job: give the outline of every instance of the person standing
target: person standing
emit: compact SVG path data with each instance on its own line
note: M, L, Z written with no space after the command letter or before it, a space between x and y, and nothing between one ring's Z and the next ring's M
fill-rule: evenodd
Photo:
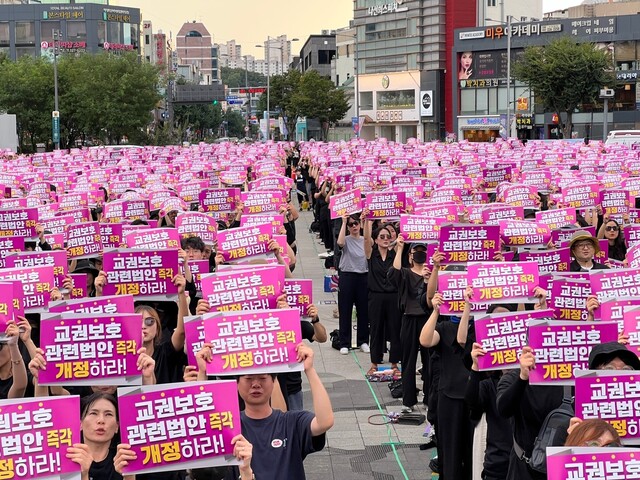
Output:
M367 374L372 375L376 372L379 364L383 362L383 355L386 339L390 339L389 360L394 373L398 372L398 363L401 359L400 336L400 312L398 308L398 291L397 286L390 282L387 277L388 271L392 268L395 257L395 251L389 247L392 237L391 228L381 227L372 232L373 221L367 219L364 226L365 252L368 262L368 313L370 325L370 346L371 366Z
M357 343L363 353L370 353L369 343L369 328L367 298L368 288L367 276L369 271L365 254L365 242L360 233L360 217L357 213L350 216L343 216L340 230L336 244L342 249L339 266L339 283L338 298L340 353L344 355L348 354L352 339L351 323L353 306L355 305L357 318Z

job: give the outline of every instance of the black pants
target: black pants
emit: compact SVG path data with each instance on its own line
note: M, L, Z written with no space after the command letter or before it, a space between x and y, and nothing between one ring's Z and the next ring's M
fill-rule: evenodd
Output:
M544 474L536 472L530 469L525 461L518 458L513 449L512 448L510 455L509 464L509 468L507 476L507 480L544 480L547 478Z
M402 354L402 375L403 397L403 405L412 407L417 404L416 383L416 367L418 354L420 353L423 364L423 373L428 364L427 355L427 350L419 345L419 335L427 319L426 314L422 315L409 315L405 314L402 319L402 323L400 333L400 339Z
M443 392L439 392L438 407L438 424L442 427L437 430L437 445L440 470L440 478L446 480L472 480L472 439L473 431L464 399L454 399L446 396Z
M350 348L352 340L352 312L354 304L356 308L357 322L357 345L369 342L369 329L367 299L368 290L367 285L367 273L357 273L340 271L339 276L338 302L339 318L339 326L340 348Z
M397 363L401 361L400 333L401 317L398 305L398 298L397 293L382 293L369 291L368 298L368 310L371 340L370 344L371 352L371 363L376 364L383 363L383 354L386 340L388 339L390 343L389 358L389 363Z

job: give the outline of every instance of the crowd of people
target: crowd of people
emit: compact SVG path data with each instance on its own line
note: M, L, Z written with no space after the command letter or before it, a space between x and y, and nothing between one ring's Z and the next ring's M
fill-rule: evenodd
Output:
M416 241L402 227L399 216L410 213L429 218L435 206L455 205L457 225L491 224L474 219L470 207L506 206L505 184L535 186L536 194L518 216L499 219L529 221L539 226L535 213L558 209L573 209L572 223L556 226L565 236L555 242L551 237L523 247L510 245L503 239L491 262L517 262L524 251L570 251L571 262L564 267L545 265L554 275L581 274L613 268L625 271L635 268L633 236L624 235L638 220L631 180L637 174L630 165L639 159L636 151L608 151L600 144L583 145L560 142L550 145L501 141L487 145L410 142L406 145L356 140L332 145L312 142L235 146L230 144L124 151L87 151L3 158L7 167L24 169L25 174L0 173L1 181L10 184L1 208L8 211L36 205L40 213L33 238L24 243L26 252L56 252L51 220L69 212L59 209L59 197L65 193L99 191L95 203L85 206L86 221L117 222L105 215L109 204L125 199L149 201L151 193L166 192L168 201L138 218L120 218L119 223L145 227L176 228L176 218L189 211L207 212L198 199L179 199L182 185L192 183L217 187L234 185L247 192L256 180L285 176L289 181L284 203L273 212L281 217L286 248L271 239L267 246L276 262L285 266L287 277L293 277L296 262L299 209L313 210L312 231L330 254L325 257L338 272L338 351L346 356L355 348L371 356L366 378L374 382L383 367L402 382L402 414L424 411L434 430L438 456L428 466L446 480L547 478L530 464L536 438L548 415L573 394L555 384L529 384L529 373L536 368L536 351L525 343L518 352L519 362L503 369L481 371L478 359L488 354L482 339L475 338L474 317L487 314L495 318L513 312L551 309L548 286L538 285L530 299L496 302L479 311L480 291L469 284L463 290L460 312L440 312L451 298L438 279L445 272L466 272L468 262L448 262L437 236ZM131 446L119 441L117 387L98 382L93 386L41 386L37 380L47 365L46 346L39 341L40 313L30 312L8 320L0 350L0 399L73 395L82 397L81 418L82 440L67 449L66 456L80 466L83 480L132 479L303 479L305 456L321 450L334 420L330 399L314 367L314 351L308 343L328 340L316 306L310 303L300 324L303 341L295 349L311 392L313 412L304 410L301 372L255 372L236 375L243 433L233 439L233 453L240 465L134 475L122 472L137 456ZM208 259L208 274L217 272L225 262L224 250L193 235L183 239L178 249L182 268L171 280L178 293L176 302L136 300L135 313L140 315L141 331L137 364L144 385L212 380L206 373L215 351L207 341L196 355L197 365L189 364L185 318L212 310L188 265ZM589 370L639 370L640 360L627 346L630 332L620 331L619 341L597 344L588 355ZM566 427L566 446L597 447L621 444L620 435L608 422L575 418ZM366 206L340 213L332 202L357 189L364 199L372 191L401 191L407 198L396 214L381 216ZM626 205L612 207L604 201L573 205L563 195L569 187L586 183L628 192ZM109 279L101 252L88 259L68 259L68 272L87 274L87 297L101 297ZM238 228L251 210L238 198L233 212L215 213L218 231ZM583 301L584 318L593 322L604 299L594 290ZM73 285L69 276L50 292L50 302L69 300ZM527 182L527 172L547 169L550 181ZM140 173L140 185L120 181L119 174ZM448 189L450 198L429 203L439 189ZM72 178L56 175L60 164L73 172ZM289 308L286 295L279 291L278 308ZM490 180L491 171L506 171L495 185ZM286 439L286 449L275 444L273 439ZM250 265L264 265L265 259L250 259ZM41 183L48 185L44 192L32 190ZM19 197L26 203L9 203ZM356 330L352 338L354 309Z

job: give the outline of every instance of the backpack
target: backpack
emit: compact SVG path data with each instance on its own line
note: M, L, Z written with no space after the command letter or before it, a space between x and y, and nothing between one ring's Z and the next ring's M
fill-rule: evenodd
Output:
M533 449L528 463L530 468L537 472L547 474L546 451L547 447L563 446L568 435L567 430L569 426L571 418L575 415L571 397L565 391L565 397L558 408L553 410L547 415L535 440Z
M337 350L340 350L339 331L340 330L336 329L329 333L332 349L333 348Z

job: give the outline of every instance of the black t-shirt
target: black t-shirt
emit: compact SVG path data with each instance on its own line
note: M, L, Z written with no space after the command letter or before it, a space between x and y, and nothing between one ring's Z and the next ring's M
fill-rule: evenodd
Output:
M388 272L388 277L390 284L397 286L399 294L399 305L403 314L410 315L424 315L425 313L419 302L419 295L424 287L424 279L422 275L418 275L409 268L403 268L399 270L391 267Z
M457 341L457 335L459 323L455 323L447 319L437 323L435 330L440 336L440 340L438 344L435 348L439 354L441 359L441 375L439 383L439 390L446 396L453 399L464 399L469 372L465 367L463 362L464 350ZM472 329L472 323L469 328L471 334Z
M122 480L123 477L115 471L114 461L115 453L116 453L115 449L110 449L106 458L99 462L93 461L90 467L89 474L89 480Z
M0 399L6 399L8 398L8 394L12 386L13 382L13 376L10 377L4 380L0 379Z
M179 382L183 381L183 370L187 363L187 357L184 351L176 351L170 339L155 347L152 357L156 363L155 368L156 384L161 384Z
M370 292L379 293L397 293L398 291L397 285L390 281L387 275L390 269L393 268L393 262L396 254L394 250L389 250L385 260L383 260L379 250L377 248L373 248L371 255L368 261L368 287Z

